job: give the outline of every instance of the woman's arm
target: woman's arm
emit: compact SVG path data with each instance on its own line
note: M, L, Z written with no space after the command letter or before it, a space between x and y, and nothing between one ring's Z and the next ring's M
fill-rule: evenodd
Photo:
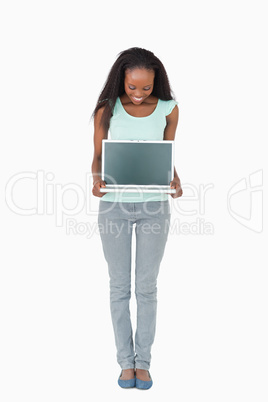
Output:
M100 124L101 118L103 113L104 107L101 107L97 112L94 119L94 152L91 170L93 177L93 186L92 193L94 196L101 197L105 194L100 192L100 187L105 187L105 182L101 178L101 173L102 151L102 140L107 139L108 133Z
M179 117L179 110L177 105L176 105L168 116L166 116L167 124L164 133L164 140L174 140ZM170 184L170 187L176 189L176 193L172 194L170 194L173 198L177 198L181 196L182 196L183 192L181 187L181 183L175 168L174 166L174 177Z

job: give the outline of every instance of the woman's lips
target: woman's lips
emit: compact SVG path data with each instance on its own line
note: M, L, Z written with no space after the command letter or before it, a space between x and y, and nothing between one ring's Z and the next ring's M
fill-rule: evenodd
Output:
M139 98L132 96L132 99L137 102L139 102L143 100L143 97Z

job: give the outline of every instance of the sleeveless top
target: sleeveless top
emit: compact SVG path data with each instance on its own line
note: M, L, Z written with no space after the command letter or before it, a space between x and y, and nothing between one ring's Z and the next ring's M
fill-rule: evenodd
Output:
M114 140L151 140L155 141L159 140L163 140L165 127L167 123L166 118L172 111L174 107L179 103L174 100L170 100L166 101L159 99L156 108L149 116L143 117L135 117L126 112L119 97L117 97L110 123L110 130L109 128L108 138ZM130 193L125 192L119 193L112 193L107 193L99 199L102 201L119 202L134 202L157 201L163 201L168 200L169 195L164 193L142 193L144 192Z

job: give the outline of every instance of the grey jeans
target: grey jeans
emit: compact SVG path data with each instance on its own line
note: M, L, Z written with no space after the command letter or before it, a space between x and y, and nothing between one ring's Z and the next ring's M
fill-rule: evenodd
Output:
M117 352L117 361L122 369L136 368L149 370L151 359L151 348L155 338L157 303L157 278L169 231L170 215L170 206L168 201L126 202L122 203L116 202L100 201L99 205L98 224L105 258L108 264L108 269L110 280L110 308ZM137 304L137 323L134 347L129 305L131 294L131 255L132 233L135 224L136 244L135 273L135 292Z

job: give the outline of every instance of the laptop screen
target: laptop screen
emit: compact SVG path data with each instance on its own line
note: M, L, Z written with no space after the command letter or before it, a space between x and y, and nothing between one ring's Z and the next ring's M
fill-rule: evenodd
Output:
M107 184L130 185L169 185L173 175L173 159L172 155L173 149L173 141L125 141L103 140L103 167L102 178Z

